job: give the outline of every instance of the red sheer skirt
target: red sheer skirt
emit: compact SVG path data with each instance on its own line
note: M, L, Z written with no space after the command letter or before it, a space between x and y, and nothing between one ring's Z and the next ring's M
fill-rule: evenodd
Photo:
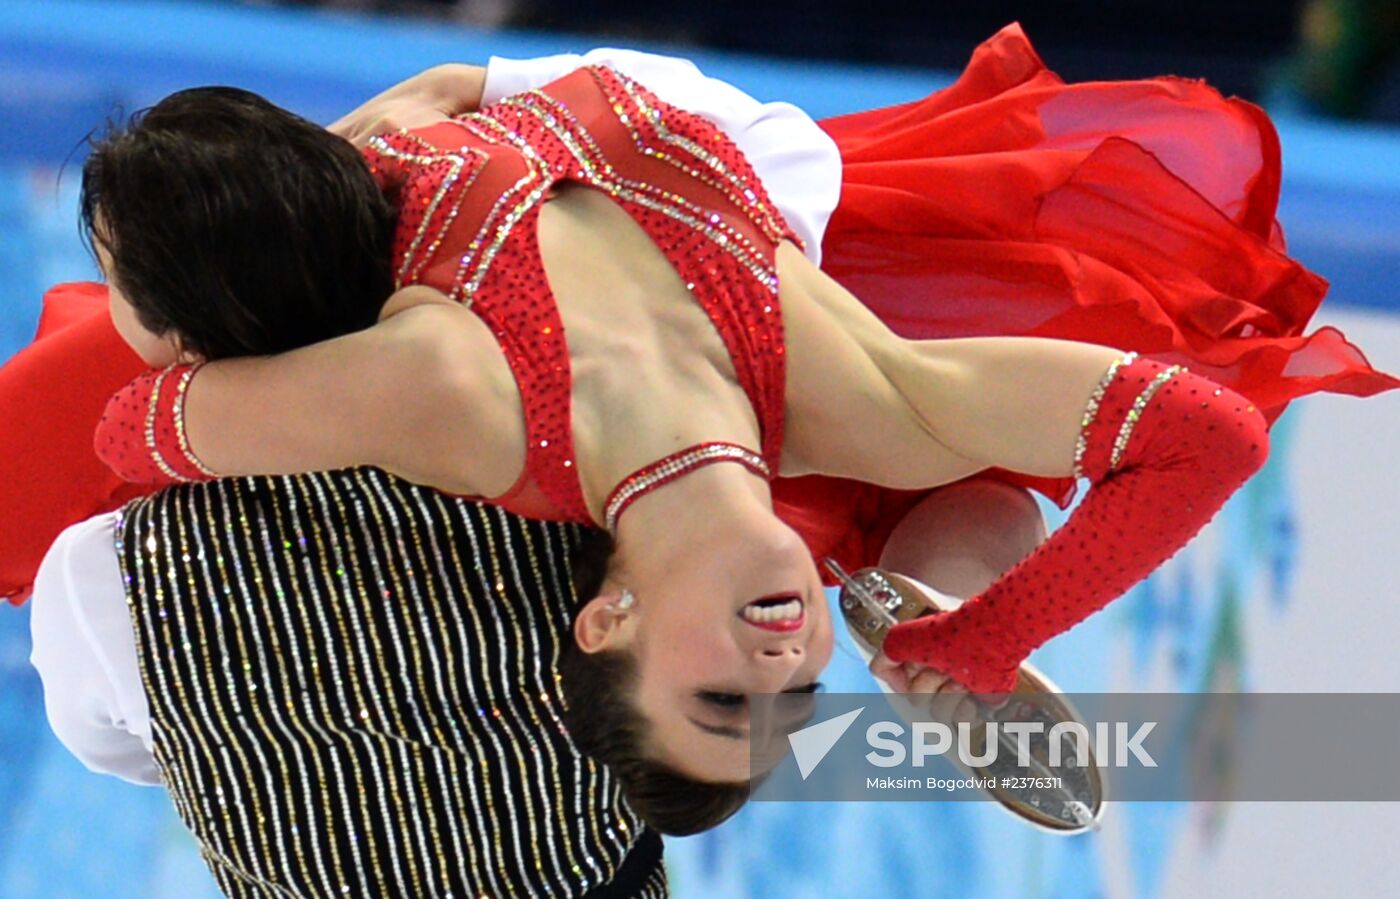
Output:
M62 529L151 491L146 485L127 485L102 465L93 450L93 432L109 397L146 368L140 359L129 349L110 322L106 286L92 283L61 284L46 293L37 339L0 368L0 415L4 468L0 481L0 596L17 604L26 598L44 553Z
M823 240L824 268L904 337L929 338L1011 335L1072 339L1132 350L1167 363L1179 363L1250 398L1273 424L1291 399L1319 391L1367 396L1400 386L1400 380L1372 368L1361 351L1332 326L1303 333L1327 290L1327 282L1288 257L1276 215L1281 175L1280 145L1275 130L1262 109L1238 99L1227 99L1202 82L1178 78L1067 84L1045 67L1018 25L1009 26L979 47L958 82L920 101L821 121L838 144L844 164L841 200ZM806 537L815 556L833 555L850 570L875 563L892 528L925 493L889 490L827 477L783 479L774 487L778 511ZM1073 480L1034 478L994 469L984 474L1035 489L1064 509L1074 498Z

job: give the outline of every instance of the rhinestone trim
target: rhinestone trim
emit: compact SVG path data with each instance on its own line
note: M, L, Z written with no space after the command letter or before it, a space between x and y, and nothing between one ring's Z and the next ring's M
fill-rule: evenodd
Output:
M621 177L603 155L586 128L568 107L537 90L501 101L500 106L518 109L536 117L575 158L582 168L585 181L612 195L660 213L703 233L716 245L731 255L774 295L779 291L776 272L766 265L759 250L747 237L724 221L721 216L710 213L683 197L650 184ZM507 135L512 142L522 140L518 135ZM694 177L700 177L698 170L685 170ZM635 138L641 147L641 137L633 130ZM583 147L576 138L582 138L589 146ZM561 119L566 120L573 130L567 129ZM538 198L533 196L528 202L531 206ZM655 151L644 155L661 156ZM764 223L754 223L763 230Z
M1105 372L1090 396L1081 421L1081 427L1074 452L1072 475L1076 480L1083 477L1082 462L1087 449L1088 429L1096 418L1099 406L1108 388L1122 367L1132 364L1138 357L1137 352L1128 352L1114 361Z
M540 158L534 147L500 123L483 115L470 115L457 120L471 134L486 142L513 146L521 152L527 167L527 172L500 196L480 224L478 231L460 259L449 296L471 306L477 291L490 272L492 263L517 225L544 197L552 186L548 164ZM502 213L513 201L514 205L508 212Z
M1117 468L1125 451L1133 430L1143 411L1154 394L1166 383L1179 373L1186 370L1184 366L1173 365L1159 373L1137 397L1123 422L1113 448L1109 466L1110 471Z
M679 451L641 468L626 478L613 489L605 505L605 520L608 530L615 534L618 520L627 507L641 496L698 468L720 462L736 462L768 480L772 477L770 469L760 454L740 445L724 442L709 442Z
M404 254L402 263L396 275L396 289L415 281L428 261L432 259L459 212L467 193L480 175L489 156L479 149L464 147L456 154L437 149L416 135L404 130L398 133L403 138L412 141L423 149L423 153L415 154L402 151L388 143L382 136L372 137L369 142L370 149L387 159L427 167L444 163L449 171L424 209L422 223ZM475 157L480 163L471 170L468 178L458 189L449 209L424 253L418 253L439 209L466 169L469 157Z
M165 476L173 481L182 482L186 480L167 463L160 451L155 434L155 424L158 413L160 399L165 379L176 366L172 364L161 371L153 383L144 427L145 442L152 461Z
M746 200L764 216L761 225L769 239L776 243L784 238L784 229L768 205L749 188L749 184L740 173L729 168L721 159L693 140L670 131L660 110L651 107L642 94L637 82L617 71L610 70L628 96L661 141L680 148L699 160L725 183L719 184L712 179L704 177L700 171L686 166L683 160L656 151L648 147L642 134L626 114L626 107L613 96L613 107L623 124L628 127L639 149L722 191L737 208L744 208ZM606 84L594 67L593 75L600 86L611 96Z
M185 406L187 389L194 375L202 368L205 363L199 363L189 368L180 378L176 386L177 395L174 406L174 424L179 449L185 461L204 477L212 479L219 477L216 473L205 465L194 453L188 442L185 424Z

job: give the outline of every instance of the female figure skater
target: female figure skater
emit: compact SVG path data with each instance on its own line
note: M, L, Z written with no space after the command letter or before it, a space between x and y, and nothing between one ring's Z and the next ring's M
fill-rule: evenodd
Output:
M150 363L191 359L140 378L114 400L97 440L102 455L130 479L171 480L373 464L453 492L488 497L519 513L607 526L619 545L601 592L586 602L574 626L578 648L611 678L608 699L634 710L630 728L599 736L598 752L625 776L639 755L695 780L731 783L744 777L744 695L807 688L830 654L831 637L811 552L833 551L849 567L860 567L919 492L988 470L1067 502L1074 477L1095 483L1064 528L959 611L898 626L884 646L890 659L922 664L977 692L1005 690L1029 651L1117 596L1181 547L1265 459L1268 422L1292 396L1319 388L1366 394L1395 386L1334 333L1301 337L1322 285L1284 255L1273 221L1278 151L1262 113L1185 81L1066 87L1045 70L1016 28L984 45L959 84L922 102L825 123L843 153L846 194L826 238L826 273L808 262L747 163L722 133L607 68L591 67L449 122L369 141L369 171L399 211L393 242L395 292L374 327L265 359L227 359L266 316L316 317L316 285L282 271L285 290L260 296L238 289L256 254L230 259L229 245L255 238L315 242L315 217L299 232L268 231L259 216L281 203L297 218L295 194L243 209L230 202L271 166L297 166L275 141L280 112L244 95L187 92L162 102L136 128L98 148L86 167L84 211L112 289L116 324ZM1177 116L1206 121L1182 143L1142 149ZM370 203L345 210L369 232L392 219ZM137 201L156 175L178 187L164 203ZM1285 374L1289 354L1315 362L1307 382ZM1224 145L1230 158L1197 171L1199 153ZM193 224L170 206L199 201ZM358 178L334 167L304 177ZM864 306L827 272L862 290ZM1169 163L1200 176L1185 184ZM944 166L947 152L976 162ZM1180 357L1221 379L1186 370Z

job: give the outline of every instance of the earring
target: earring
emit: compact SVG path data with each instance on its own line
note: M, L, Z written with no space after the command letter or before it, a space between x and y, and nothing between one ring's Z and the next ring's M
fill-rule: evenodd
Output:
M624 588L620 597L613 605L613 608L620 610L627 610L633 607L635 603L635 596L628 590Z

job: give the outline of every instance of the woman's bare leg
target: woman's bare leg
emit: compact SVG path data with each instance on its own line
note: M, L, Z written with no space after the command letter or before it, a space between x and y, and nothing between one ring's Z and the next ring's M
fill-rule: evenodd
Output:
M959 601L980 593L1005 572L1031 553L1047 535L1045 522L1036 502L1026 490L990 478L972 477L936 489L910 511L893 530L880 557L880 567L909 576ZM900 693L935 693L946 689L954 683L944 674L913 664L900 665L878 652L869 664L872 674Z
M1034 498L1024 489L989 478L969 478L935 490L907 514L892 533L881 556L880 566L920 581L945 594L962 599L980 593L999 576L1031 553L1047 535L1046 524Z

